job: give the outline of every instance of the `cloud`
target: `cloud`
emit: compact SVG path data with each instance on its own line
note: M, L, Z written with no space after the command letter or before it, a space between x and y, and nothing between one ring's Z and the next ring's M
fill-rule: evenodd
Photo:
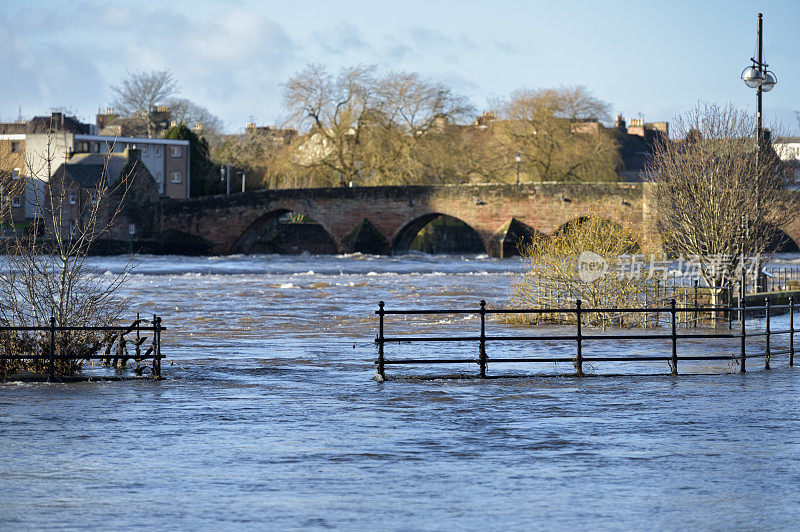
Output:
M322 50L327 53L335 55L344 55L352 52L367 53L373 53L372 46L364 40L359 29L355 26L346 22L340 22L339 24L317 31L312 32L312 37L316 45Z
M36 113L45 112L48 107L65 103L79 106L87 115L111 100L109 85L116 84L130 71L169 68L180 84L184 96L210 108L217 114L256 114L258 102L265 98L275 101L277 89L297 61L297 45L282 26L262 14L217 5L217 11L203 10L196 12L146 4L131 8L121 4L85 2L77 5L69 4L23 9L0 16L0 67L6 80L0 114L15 114L18 102Z

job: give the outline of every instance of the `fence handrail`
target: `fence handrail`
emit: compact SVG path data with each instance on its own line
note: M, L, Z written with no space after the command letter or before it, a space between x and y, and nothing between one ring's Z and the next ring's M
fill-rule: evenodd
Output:
M129 325L125 325L85 326L54 326L55 331L68 331L72 330L79 331L88 331L92 330L103 331L119 331L126 330L133 331L135 330L154 331L157 326L155 320L148 320L144 318L138 318ZM51 325L27 326L0 325L0 331L49 331L52 327ZM161 331L166 330L165 326L159 325ZM152 323L152 325L140 325L145 323ZM55 319L52 316L50 320Z
M788 304L773 305L768 297L761 306L748 306L745 300L741 298L739 306L708 306L678 307L674 298L670 300L670 307L616 308L584 308L580 299L575 299L575 308L523 309L486 309L486 302L482 300L478 309L409 309L387 310L383 301L379 301L379 308L375 312L379 317L379 333L375 341L378 348L378 374L385 379L384 365L389 364L431 364L469 362L477 362L480 366L480 376L484 378L488 362L552 362L573 361L578 377L583 375L582 366L585 361L669 361L672 373L677 376L677 365L679 360L734 360L739 362L741 372L746 372L746 358L751 357L765 357L765 369L769 369L770 356L789 353L789 365L794 366L794 335L797 331L794 327L794 314L799 305L791 295ZM439 315L443 314L474 314L480 316L480 335L441 336L385 336L385 315ZM486 335L485 314L575 314L576 334L509 335ZM583 323L582 315L592 313L611 314L622 313L668 313L670 317L669 333L585 334L582 329ZM386 360L384 346L388 342L479 342L479 355L477 359L408 359ZM576 342L576 357L535 357L489 358L486 351L486 342L505 342L510 341L561 341ZM582 352L583 343L590 341L605 341L610 340L671 340L671 355L657 356L598 357L584 356ZM679 333L676 325L678 313L695 313L695 328L699 312L727 312L730 332L720 333ZM678 355L678 342L682 339L740 339L739 354L719 355ZM771 319L777 309L788 309L790 317L789 330L771 330ZM752 332L747 331L748 314L763 310L766 320L765 329ZM765 348L763 353L747 353L745 340L749 337L765 337ZM789 349L785 351L772 351L770 342L772 337L778 335L789 335ZM740 316L741 328L739 332L732 331L732 317L735 313Z
M383 310L383 315L444 315L467 314L480 315L482 312L486 314L561 314L578 313L578 308L555 307L553 308L531 308L521 309L517 308L505 309L486 309L482 311L478 309L419 309ZM581 307L580 313L644 313L649 314L657 312L665 313L671 311L672 307L614 308L599 308ZM732 312L737 313L746 309L741 306L700 306L682 307L676 306L674 310L678 313L699 312ZM770 309L790 309L790 304L772 304ZM750 311L767 309L767 305L747 306L746 310ZM374 315L380 314L381 310L375 310Z

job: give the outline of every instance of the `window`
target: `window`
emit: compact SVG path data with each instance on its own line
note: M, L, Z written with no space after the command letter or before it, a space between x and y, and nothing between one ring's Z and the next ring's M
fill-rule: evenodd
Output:
M12 198L11 205L13 207L20 207L21 205L21 197L17 196Z
M11 148L11 152L13 153L17 153L21 152L22 143L18 141L12 141Z
M174 158L178 158L182 156L182 147L180 146L170 146L170 156Z
M77 196L75 192L70 192L69 195L69 204L71 205L75 205L77 202Z
M21 169L19 168L14 168L12 171L12 179L17 180L20 178L21 174Z
M157 155L161 155L161 146L157 146L159 145L155 146L155 154Z
M181 183L182 181L182 176L181 172L171 172L171 180L170 178L171 183Z
M70 236L74 236L76 232L77 228L77 220L74 219L69 221L69 232Z
M141 147L141 155L143 156L147 156L147 146L146 144Z
M136 231L136 226L134 223L130 223L128 227L128 234L131 235L135 235Z

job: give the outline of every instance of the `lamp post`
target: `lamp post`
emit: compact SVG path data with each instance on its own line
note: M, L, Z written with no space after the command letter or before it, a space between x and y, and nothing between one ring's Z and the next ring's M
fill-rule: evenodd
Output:
M231 185L232 163L228 163L220 166L220 181L226 182L226 195L230 195Z
M768 70L769 65L764 61L763 52L763 14L758 12L757 25L757 44L756 57L751 59L751 64L742 71L741 78L748 87L756 89L756 134L757 138L756 155L756 178L755 182L756 216L760 211L760 197L759 190L761 155L764 148L764 134L762 116L762 93L771 91L777 83L777 77L773 72ZM760 284L762 275L760 261L756 259L755 268L756 285ZM743 245L742 266L744 268L744 247ZM745 231L749 233L749 223L746 223Z
M773 89L777 82L777 76L771 71L766 69L770 66L763 60L763 26L762 13L759 12L757 26L757 54L756 58L751 58L751 65L743 70L741 78L749 88L756 88L757 147L758 145L757 154L761 151L763 142L762 107L762 96L763 92L768 92Z
M516 167L516 183L517 187L520 183L519 178L520 165L522 158L521 154L517 153L515 157Z

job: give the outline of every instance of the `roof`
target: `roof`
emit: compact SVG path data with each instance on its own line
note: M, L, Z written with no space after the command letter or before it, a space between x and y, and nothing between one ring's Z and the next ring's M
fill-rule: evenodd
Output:
M127 157L122 154L113 154L109 156L105 154L91 153L77 153L72 155L68 162L68 166L76 166L80 165L95 166L99 165L102 169L107 163L107 170L110 183L115 183L119 178L120 174L127 164Z
M68 176L80 186L86 188L97 188L103 179L104 165L92 164L64 164L62 167Z
M108 178L110 184L116 183L128 162L127 156L120 154L114 154L110 155L93 153L75 153L63 166L65 173L79 185L86 188L96 188L103 178Z
M154 139L142 137L121 137L102 135L75 134L73 139L78 140L98 141L110 143L119 142L141 144L179 145L188 146L190 141L186 140L170 139Z

